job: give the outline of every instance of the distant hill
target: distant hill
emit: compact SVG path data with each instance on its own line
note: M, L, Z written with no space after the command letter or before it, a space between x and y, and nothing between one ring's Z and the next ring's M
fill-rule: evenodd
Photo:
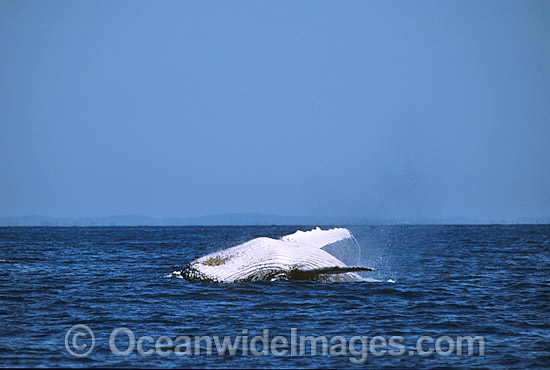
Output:
M363 223L361 219L329 217L310 217L282 216L253 213L241 214L223 214L189 218L156 218L152 217L131 215L102 217L98 218L61 218L37 216L36 215L30 216L10 218L0 218L0 226L186 226L205 225L203 226L218 225L323 225L346 224L359 224Z
M308 216L283 216L254 213L237 213L233 214L223 214L189 218L158 218L143 216L129 215L92 218L62 218L38 216L30 216L7 218L0 218L0 226L192 226L239 225L313 225L317 226L330 225L356 225L421 224L550 224L550 217L545 219L529 218L521 218L513 222L498 220L481 221L468 218L436 219L408 220L396 219L336 217Z

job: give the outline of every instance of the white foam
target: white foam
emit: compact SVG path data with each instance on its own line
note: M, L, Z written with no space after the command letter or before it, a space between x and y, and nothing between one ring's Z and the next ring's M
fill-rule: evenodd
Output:
M367 282L371 282L382 283L383 281L378 279L372 278L363 278L363 281Z
M182 274L181 276L181 271L173 271L172 273L165 276L165 277L170 278L174 278L183 279Z

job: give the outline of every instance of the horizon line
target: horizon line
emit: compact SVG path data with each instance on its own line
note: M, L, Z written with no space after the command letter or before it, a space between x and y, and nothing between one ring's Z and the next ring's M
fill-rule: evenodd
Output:
M425 218L417 219L389 217L327 216L286 216L258 213L227 213L188 217L160 217L137 215L118 215L91 217L62 217L33 215L10 217L0 217L0 226L5 227L29 226L76 227L152 226L298 226L313 226L354 225L358 226L381 225L530 225L550 224L550 217L519 217L513 220L493 219L476 219L469 217L460 216L444 218Z

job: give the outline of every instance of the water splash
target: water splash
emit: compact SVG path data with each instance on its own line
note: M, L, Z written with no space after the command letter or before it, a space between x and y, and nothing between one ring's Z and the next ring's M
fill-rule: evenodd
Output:
M352 233L352 238L355 243L356 246L358 250L358 257L356 263L358 265L360 265L362 261L362 250L361 246L358 241Z
M183 279L182 274L181 276L181 271L174 271L170 274L164 276L167 278L174 278Z
M362 261L362 250L361 246L356 238L350 233L351 237L336 242L328 245L322 248L325 251L329 253L343 262L349 266L363 266Z

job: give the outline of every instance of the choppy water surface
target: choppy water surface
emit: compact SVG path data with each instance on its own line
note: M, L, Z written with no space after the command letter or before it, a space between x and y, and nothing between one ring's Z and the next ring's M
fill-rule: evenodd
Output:
M77 227L70 228L14 227L0 228L0 366L267 367L441 367L550 367L550 225L524 226L350 226L361 247L360 256L356 250L346 257L375 268L376 272L364 274L368 282L343 284L293 281L227 284L192 283L168 276L190 261L207 253L238 244L259 236L279 237L307 227ZM403 337L403 355L395 356L388 352L378 357L368 352L365 364L350 363L351 352L341 356L320 353L291 354L259 356L243 355L241 346L234 356L207 355L205 344L200 356L175 354L142 356L135 349L129 356L115 356L109 346L109 335L118 327L130 328L137 338L149 335L155 340L164 335L176 341L178 336L247 336L251 338L269 329L269 340L278 335L291 339L291 329L296 327L296 336L325 336L334 343L357 336ZM468 335L484 337L485 356L461 354L420 356L415 350L419 336L455 338ZM77 324L87 325L95 334L95 347L88 357L71 357L65 346L66 330ZM125 335L116 337L117 348L124 350L128 344ZM81 347L91 338L78 337L74 342ZM144 349L154 349L154 344L144 341ZM423 349L433 348L435 344L426 342ZM442 341L444 350L448 350L449 341ZM357 340L355 349L360 352L361 342Z

